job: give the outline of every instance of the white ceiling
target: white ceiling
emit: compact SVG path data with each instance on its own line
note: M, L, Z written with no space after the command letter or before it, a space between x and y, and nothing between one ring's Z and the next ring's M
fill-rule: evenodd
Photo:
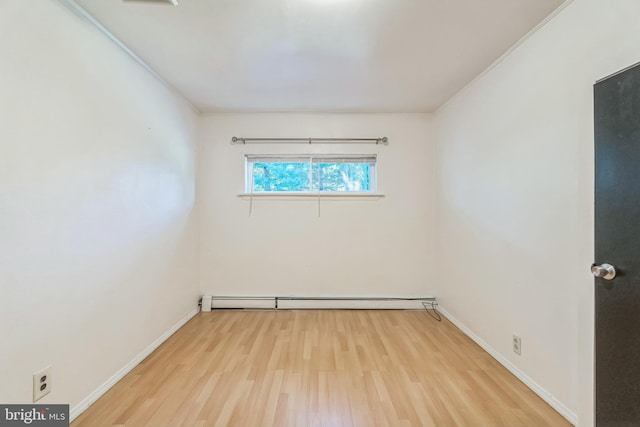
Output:
M180 6L133 3L124 3L120 0L75 0L83 8L202 111L306 111L341 112L430 112L445 102L560 5L565 0L180 0Z

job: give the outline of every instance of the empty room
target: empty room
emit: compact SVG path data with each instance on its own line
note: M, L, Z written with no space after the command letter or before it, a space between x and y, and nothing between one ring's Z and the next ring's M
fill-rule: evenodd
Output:
M640 194L640 1L629 0L0 0L0 426L310 426L629 427L640 426L640 291Z

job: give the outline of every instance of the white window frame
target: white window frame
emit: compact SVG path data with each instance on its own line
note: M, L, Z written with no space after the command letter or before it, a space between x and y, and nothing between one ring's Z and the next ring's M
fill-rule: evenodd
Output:
M269 195L280 196L285 195L300 196L311 195L315 196L319 195L334 196L356 196L360 195L367 196L378 195L377 191L378 187L378 170L377 154L280 154L276 155L272 154L245 154L245 170L244 187L245 191L244 195ZM254 191L253 187L253 164L261 161L280 160L284 162L289 161L299 161L309 164L309 177L310 189L305 191ZM369 190L349 191L313 190L313 163L320 163L322 160L337 162L349 163L349 159L354 161L351 163L369 163Z

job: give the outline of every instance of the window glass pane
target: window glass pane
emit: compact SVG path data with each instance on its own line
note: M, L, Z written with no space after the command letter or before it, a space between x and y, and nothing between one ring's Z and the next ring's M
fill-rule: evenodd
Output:
M292 192L309 191L310 187L309 178L309 162L299 162L295 161L263 161L253 162L253 192L275 192L279 191L288 192Z
M329 159L314 159L313 168L313 191L325 191L332 192L336 191L343 192L350 192L371 191L371 179L370 163L361 163L333 162Z
M253 192L376 192L376 167L377 159L375 155L309 155L305 156L293 155L246 155L246 191Z

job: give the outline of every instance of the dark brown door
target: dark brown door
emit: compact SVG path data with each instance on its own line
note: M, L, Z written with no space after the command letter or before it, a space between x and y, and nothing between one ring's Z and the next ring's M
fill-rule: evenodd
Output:
M640 66L636 66L595 84L594 88L595 102L595 264L592 268L595 277L595 302L596 426L601 427L640 427Z

